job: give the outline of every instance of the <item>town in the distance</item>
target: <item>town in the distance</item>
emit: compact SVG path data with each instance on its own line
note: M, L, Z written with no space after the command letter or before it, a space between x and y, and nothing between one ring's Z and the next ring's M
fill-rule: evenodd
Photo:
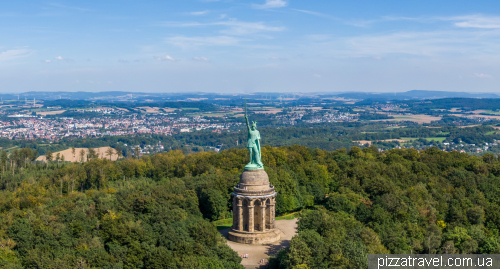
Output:
M31 92L15 95L3 94L0 106L0 131L2 148L8 151L31 144L42 156L48 151L54 152L65 150L71 147L85 148L110 147L118 149L123 156L149 154L181 148L184 152L213 151L244 146L242 129L243 101L247 99L249 111L267 133L265 144L276 146L296 143L328 150L354 146L375 146L381 151L401 147L421 149L436 147L444 151L458 151L473 154L498 153L500 136L500 106L494 94L475 94L444 92L433 92L430 99L425 91L411 91L397 95L360 93L318 93L314 94L288 93L218 94L209 93L171 94L113 92L94 93L90 92ZM284 135L292 138L285 141L278 138Z

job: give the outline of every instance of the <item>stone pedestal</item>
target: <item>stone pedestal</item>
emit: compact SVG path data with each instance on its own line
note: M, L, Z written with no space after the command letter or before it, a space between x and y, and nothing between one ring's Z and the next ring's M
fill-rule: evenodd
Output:
M232 195L233 201L233 225L228 234L228 239L235 242L247 244L261 244L274 242L280 240L280 232L275 226L275 201L276 193L273 186L270 185L268 176L264 169L254 169L250 170L246 169L241 175L239 184L236 186Z

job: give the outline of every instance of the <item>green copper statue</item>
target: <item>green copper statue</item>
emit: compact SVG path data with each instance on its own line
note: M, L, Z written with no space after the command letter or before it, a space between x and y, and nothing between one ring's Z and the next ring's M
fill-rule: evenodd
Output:
M250 161L245 167L245 169L263 169L263 164L261 161L261 152L260 139L261 139L259 131L257 129L257 122L252 122L251 127L248 120L247 112L246 99L245 100L245 115L246 123L248 131L248 138L247 147L249 151L250 157Z

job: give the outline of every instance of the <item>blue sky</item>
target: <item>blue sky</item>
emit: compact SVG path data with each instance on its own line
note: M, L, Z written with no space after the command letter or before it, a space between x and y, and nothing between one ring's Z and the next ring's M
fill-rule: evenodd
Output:
M234 93L269 91L278 92L341 92L350 91L395 92L414 90L434 90L500 93L500 1L404 1L264 0L244 1L232 0L132 1L4 1L0 10L0 92L53 91L217 92Z

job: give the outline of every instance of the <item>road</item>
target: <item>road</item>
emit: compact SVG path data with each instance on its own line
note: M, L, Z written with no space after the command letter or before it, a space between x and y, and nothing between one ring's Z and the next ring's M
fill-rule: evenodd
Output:
M281 249L286 248L289 244L291 239L297 232L297 219L290 220L275 220L276 225L281 232L281 240L272 244L259 245L257 244L249 245L251 244L243 244L237 243L227 240L227 244L235 251L240 255L248 254L248 258L244 258L241 264L248 269L264 268L266 267L258 262L262 259L265 259L265 263L267 263L269 256L277 253ZM229 228L220 231L227 239Z

